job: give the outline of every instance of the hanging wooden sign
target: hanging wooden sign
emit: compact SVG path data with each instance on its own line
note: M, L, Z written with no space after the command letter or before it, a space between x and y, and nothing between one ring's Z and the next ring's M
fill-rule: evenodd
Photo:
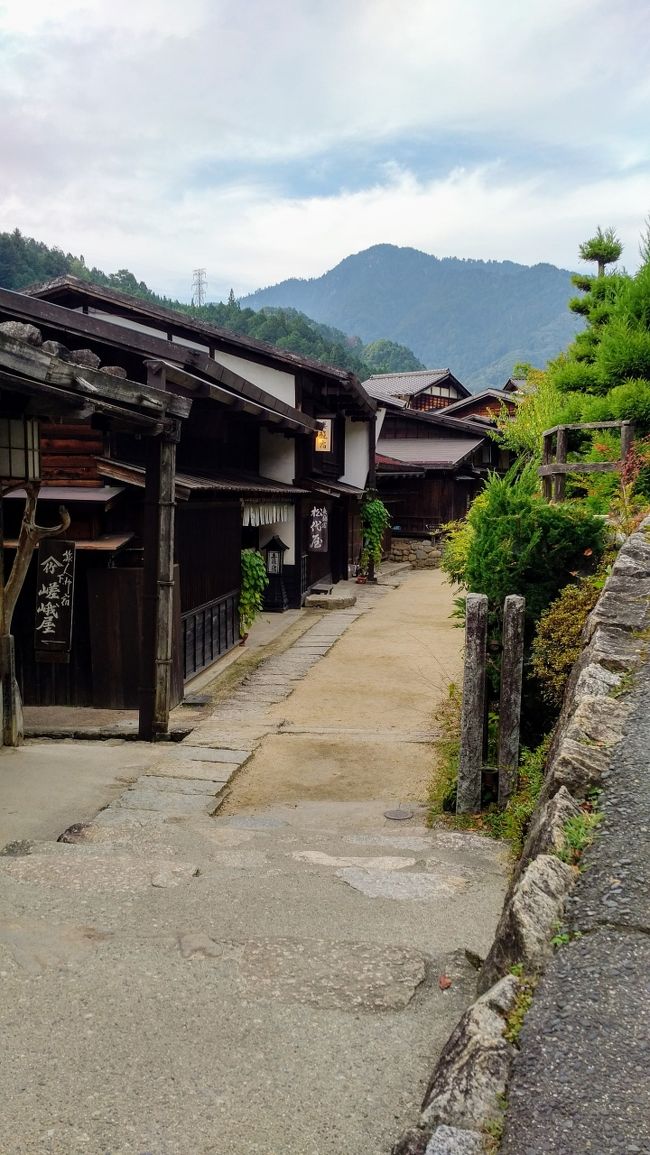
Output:
M35 656L38 661L69 662L71 644L75 561L75 543L53 538L41 541L39 549L35 622Z
M312 552L327 552L328 548L328 511L326 507L322 506L314 506L311 511L309 529L309 550Z

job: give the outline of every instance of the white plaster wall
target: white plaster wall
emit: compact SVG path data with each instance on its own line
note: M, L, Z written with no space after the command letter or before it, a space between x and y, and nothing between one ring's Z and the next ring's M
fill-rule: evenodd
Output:
M350 418L346 418L345 429L345 472L341 479L344 482L362 489L365 488L369 467L369 439L368 426L366 422L353 422Z
M261 427L259 444L260 456L260 474L264 477L290 484L295 480L295 461L296 441L279 433L273 433Z
M290 405L295 406L296 395L294 375L268 366L259 364L241 357L217 351L214 359L226 367L269 393L276 398Z
M378 408L376 416L377 418L376 427L375 440L378 441L380 436L387 410L384 408Z
M260 549L263 549L275 534L289 547L288 551L284 554L284 565L296 565L295 538L295 508L292 507L287 521L260 527Z

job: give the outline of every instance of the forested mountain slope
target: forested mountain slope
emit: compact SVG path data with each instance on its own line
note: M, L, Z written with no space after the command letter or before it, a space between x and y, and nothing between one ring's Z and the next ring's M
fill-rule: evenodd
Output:
M358 334L365 343L383 337L408 346L427 367L450 367L457 377L472 389L504 383L516 362L527 361L540 367L566 347L583 324L566 306L573 292L569 272L546 263L530 267L511 262L441 259L411 248L378 245L348 257L322 276L309 280L291 279L243 298L240 304L258 309L269 306L296 308L321 322Z
M89 267L84 259L24 236L17 230L0 234L0 287L17 290L67 274L182 312L188 313L208 323L326 363L350 370L362 380L377 372L418 369L424 367L409 349L385 339L376 340L366 347L361 339L311 319L293 308L281 309L270 307L261 311L241 307L231 293L227 303L210 303L200 308L157 294L125 268L109 275L95 267Z

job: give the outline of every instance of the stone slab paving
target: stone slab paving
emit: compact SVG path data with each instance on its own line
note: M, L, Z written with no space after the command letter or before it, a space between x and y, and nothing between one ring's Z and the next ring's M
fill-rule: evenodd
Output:
M265 716L270 708L289 697L311 668L327 654L336 641L362 613L367 612L387 591L388 587L376 586L358 598L361 604L350 611L330 613L324 625L320 619L292 643L291 647L283 653L264 660L229 696L180 743L164 751L164 755L108 806L101 819L103 825L118 825L123 811L132 811L144 816L150 813L159 813L172 818L214 812L232 775L243 766L269 729ZM240 735L247 728L245 739Z
M271 770L273 741L302 746L301 736L281 735L283 705L270 706L252 693L248 700L221 703L189 741L172 748L93 822L69 833L70 843L26 844L0 860L0 1084L3 1088L2 1155L335 1155L350 1151L386 1155L403 1123L414 1120L435 1056L473 994L475 975L463 952L486 953L501 905L505 882L501 848L491 839L426 829L418 806L406 830L385 820L386 793L358 796L353 758L340 751L349 793L334 801L303 800L209 815L217 775L230 775L230 789L249 776L248 751ZM343 729L355 729L356 701L372 699L374 682L363 686L355 672L356 699L346 690ZM324 657L300 656L304 690L337 656L336 646ZM363 753L372 724L369 715L350 740L372 781L374 758ZM418 671L421 733L431 712L431 690ZM380 591L359 599L377 606L376 634L383 640ZM423 619L431 618L431 589L418 586ZM456 647L458 634L446 623L446 607L439 641ZM326 717L321 745L331 747L335 723ZM392 774L400 747L391 734L388 759ZM286 653L279 668L295 675L294 652ZM404 645L394 610L389 628ZM297 724L314 714L309 701ZM210 761L210 746L228 759ZM432 626L426 654L438 637Z

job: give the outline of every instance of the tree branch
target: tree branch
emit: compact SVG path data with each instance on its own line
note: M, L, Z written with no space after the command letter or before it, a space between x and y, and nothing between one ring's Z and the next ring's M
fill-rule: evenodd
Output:
M26 502L15 556L11 571L5 587L4 610L4 623L0 623L2 634L10 634L13 613L28 570L35 546L43 539L64 533L69 527L71 519L65 507L59 506L60 524L51 527L39 526L35 520L36 508L41 482L23 482L20 487L26 490Z

